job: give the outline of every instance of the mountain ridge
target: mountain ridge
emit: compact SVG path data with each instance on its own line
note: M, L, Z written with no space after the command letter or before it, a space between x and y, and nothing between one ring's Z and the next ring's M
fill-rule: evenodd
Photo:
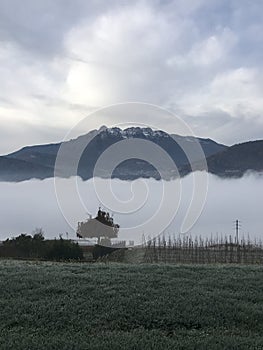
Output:
M0 157L0 181L21 181L36 178L42 179L54 176L54 169L57 155L61 145L67 147L66 172L61 174L62 177L77 175L86 180L92 177L95 165L100 155L111 146L122 140L136 138L153 142L167 153L175 163L182 177L188 174L193 170L205 170L200 164L200 156L196 152L197 143L201 146L206 158L209 172L222 177L241 177L247 170L258 171L263 171L263 141L250 141L230 146L220 144L209 138L203 138L173 134L169 134L161 130L154 130L150 128L131 127L124 129L116 128L109 128L102 126L99 130L95 129L74 139L62 142L40 145L26 146L12 153ZM117 166L111 175L107 168L100 169L99 176L107 178L111 177L126 180L133 180L140 177L160 179L160 174L152 165L140 159L127 159ZM78 168L75 174L67 167L67 162L70 162L70 157L74 158L76 149L84 149L79 161ZM172 179L176 174L170 169L162 169L165 179ZM184 150L191 153L193 158L190 165Z

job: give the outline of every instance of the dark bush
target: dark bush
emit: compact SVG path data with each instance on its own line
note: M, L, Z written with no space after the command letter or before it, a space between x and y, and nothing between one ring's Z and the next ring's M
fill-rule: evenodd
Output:
M79 245L68 240L64 240L61 238L58 240L44 240L42 233L36 233L33 237L29 235L23 234L15 238L7 239L0 247L0 257L22 258L27 259L39 259L62 260L79 260L83 259L83 253Z
M47 241L47 245L46 258L49 260L63 261L64 260L79 260L83 259L83 253L81 249L78 244L67 240L63 240L61 237L59 240Z

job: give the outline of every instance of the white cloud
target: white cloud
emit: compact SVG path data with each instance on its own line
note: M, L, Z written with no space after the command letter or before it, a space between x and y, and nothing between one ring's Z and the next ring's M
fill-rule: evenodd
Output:
M28 128L28 144L36 139L35 130L51 128L59 138L62 130L67 130L93 109L118 102L131 101L149 102L165 107L191 121L198 135L212 137L219 120L224 121L224 115L240 122L240 139L253 137L255 125L261 126L262 104L262 83L261 16L263 5L259 3L233 2L215 0L208 2L203 0L187 1L154 1L140 0L133 2L76 0L74 6L59 0L47 2L27 0L22 11L20 2L16 0L9 1L3 0L0 4L0 119L6 134L12 134L11 122ZM230 139L232 129L217 134L218 140L223 142ZM0 139L0 150L6 149L6 139L2 131ZM164 122L173 133L173 118ZM246 120L254 120L250 127ZM25 142L21 136L20 145ZM54 140L54 135L46 140ZM40 142L44 141L39 133ZM13 17L16 8L18 13Z
M253 68L246 68L242 67L217 74L202 90L191 95L186 96L184 101L182 102L183 108L188 114L195 115L197 116L204 113L213 112L216 110L227 113L233 117L237 118L241 116L249 118L257 118L259 114L263 113L262 92L261 84L262 78L262 72Z
M84 22L70 32L65 43L69 56L78 58L70 68L67 83L67 98L78 103L87 103L100 106L106 104L128 100L152 100L156 99L155 87L161 76L165 57L173 49L179 34L176 29L176 25L172 26L165 17L157 13L150 6L140 5L125 7L117 11L113 11L96 18L92 25L88 25Z
M231 51L231 50L237 42L237 38L235 34L230 30L228 28L224 28L218 35L214 35L210 36L206 39L194 45L194 46L190 52L190 58L194 64L199 65L205 65L203 66L214 64L218 62L222 63L226 60L228 55Z

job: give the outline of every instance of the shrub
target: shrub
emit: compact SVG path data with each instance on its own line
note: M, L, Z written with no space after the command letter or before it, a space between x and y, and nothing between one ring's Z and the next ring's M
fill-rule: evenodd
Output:
M83 259L83 253L81 249L78 244L67 240L63 240L61 237L59 240L47 241L47 246L48 246L46 254L46 258L49 260L54 260L58 261L62 260L79 260Z
M83 253L79 245L68 240L64 240L61 238L58 240L44 240L43 233L36 233L33 237L29 235L23 234L15 238L7 239L0 248L0 256L5 257L32 259L37 259L62 260L79 260L83 259Z

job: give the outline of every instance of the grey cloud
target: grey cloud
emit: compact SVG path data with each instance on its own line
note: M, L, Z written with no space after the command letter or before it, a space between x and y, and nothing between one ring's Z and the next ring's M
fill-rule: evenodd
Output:
M262 139L263 122L260 117L250 120L241 115L238 117L234 118L230 115L222 111L218 111L214 110L207 114L202 115L197 117L189 116L184 116L184 119L191 125L194 132L196 135L203 137L211 138L217 142L221 142L229 146L230 146L236 143L246 142L246 141Z
M22 1L18 0L1 0L0 5L0 39L3 41L10 41L28 50L33 51L36 55L56 54L60 54L63 49L63 40L66 33L76 24L83 19L87 22L106 9L114 5L107 1L97 1L93 0L89 1L81 0L26 0Z

